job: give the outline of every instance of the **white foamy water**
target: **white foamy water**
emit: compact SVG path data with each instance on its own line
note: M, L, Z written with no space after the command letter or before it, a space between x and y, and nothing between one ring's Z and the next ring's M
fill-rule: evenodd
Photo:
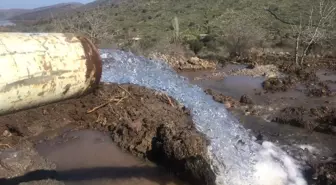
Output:
M261 145L254 142L253 138L247 130L241 126L237 120L226 110L222 104L216 102L199 87L189 83L187 79L180 76L162 61L152 61L143 57L136 56L131 53L115 50L100 50L103 61L103 74L102 79L104 82L123 83L130 83L139 85L167 93L191 110L194 123L195 123L198 130L205 134L212 141L208 149L208 154L211 160L213 169L217 176L216 181L216 185L306 185L300 170L300 166L289 156L278 147L270 142L265 142Z

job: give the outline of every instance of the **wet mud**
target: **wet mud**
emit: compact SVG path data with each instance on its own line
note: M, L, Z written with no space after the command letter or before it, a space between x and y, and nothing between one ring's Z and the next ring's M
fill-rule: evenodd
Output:
M175 175L185 182L209 185L215 183L215 175L210 168L210 164L207 154L207 148L208 142L204 135L197 131L192 121L189 111L172 98L164 94L138 86L126 84L122 85L110 84L101 84L97 90L90 94L77 99L73 99L11 114L0 117L0 144L1 152L14 149L24 141L32 143L38 148L43 143L56 138L66 130L80 130L87 129L100 131L108 134L112 141L121 149L136 156L140 159L154 162L160 166L163 166L170 173ZM31 171L27 168L23 168L19 173L23 177L0 175L1 180L8 183L15 182L24 178L32 178L39 181L39 174L44 174L45 179L65 180L61 177L68 178L70 172L65 169L61 172L42 168L41 171ZM48 158L54 158L40 148L39 151ZM58 166L64 165L68 162L64 159ZM134 170L141 174L142 168L138 168ZM71 155L76 158L76 154ZM85 171L80 171L77 173L82 173ZM50 154L51 149L48 149Z
M287 107L283 109L273 117L272 121L284 124L288 124L294 126L308 129L309 130L326 133L329 134L336 135L336 108L330 108L326 106L322 106L311 108L301 106L299 107Z
M336 140L335 135L336 125L336 104L334 82L336 79L336 75L335 71L322 68L316 69L307 67L302 70L298 70L292 67L287 69L284 67L279 69L284 75L265 78L265 76L254 76L253 71L249 71L248 67L241 71L249 75L240 74L237 76L227 73L219 77L212 72L208 72L180 73L189 79L191 83L198 85L204 88L206 93L212 96L214 100L221 103L240 120L244 127L250 129L255 135L257 142L265 140L269 140L279 144L293 157L303 162L307 168L305 174L309 184L324 185L336 184L336 151L335 144ZM219 71L228 71L225 69L216 69Z

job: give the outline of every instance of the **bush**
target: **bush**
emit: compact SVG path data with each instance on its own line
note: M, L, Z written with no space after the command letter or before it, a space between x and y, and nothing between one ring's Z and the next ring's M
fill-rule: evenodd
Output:
M204 47L204 43L199 40L192 40L188 42L190 50L191 49L195 54L199 54L197 53Z
M223 32L222 38L225 42L224 44L227 50L230 54L232 56L239 56L243 57L247 56L249 52L252 47L255 47L260 45L261 41L263 41L265 37L265 31L261 28L252 24L251 21L243 19L238 19L231 22L226 24L227 25L223 28Z
M216 40L215 35L209 34L207 35L203 38L200 40L205 43L209 42L214 41Z

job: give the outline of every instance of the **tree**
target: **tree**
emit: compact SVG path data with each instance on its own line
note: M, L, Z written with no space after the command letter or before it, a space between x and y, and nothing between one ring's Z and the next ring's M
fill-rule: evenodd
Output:
M332 26L332 21L334 21L335 14L336 10L336 3L331 0L321 0L317 6L312 6L308 17L302 17L302 13L300 13L298 24L288 21L284 20L280 18L270 9L266 9L273 17L283 23L291 25L294 34L295 42L294 55L295 53L295 64L299 66L303 65L305 61L307 56L312 48L316 44L322 44L327 41L331 37L327 34L331 34Z
M78 12L77 15L69 16L67 18L57 19L53 19L53 24L57 31L66 32L70 32L83 34L89 37L92 41L96 43L108 37L112 37L113 35L110 31L111 25L108 21L108 16L106 12L100 7L97 7L94 11L84 12Z
M336 4L327 0L323 0L319 3L317 19L314 22L314 12L317 11L313 8L311 8L310 15L308 20L308 24L304 25L302 24L302 20L300 17L300 25L293 27L295 31L296 35L295 59L296 65L303 65L305 58L308 54L313 45L322 41L328 38L327 33L330 27L332 18L335 16ZM300 50L300 46L302 47Z

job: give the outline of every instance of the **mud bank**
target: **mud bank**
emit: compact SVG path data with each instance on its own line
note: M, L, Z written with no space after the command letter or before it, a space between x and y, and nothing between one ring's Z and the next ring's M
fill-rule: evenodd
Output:
M131 153L143 159L149 160L161 165L182 179L192 184L199 184L212 185L215 181L215 175L210 168L209 160L207 156L207 148L208 142L204 136L196 130L188 110L173 99L164 94L159 93L139 86L131 85L101 84L99 88L93 93L78 99L73 99L0 117L0 143L1 151L11 150L25 141L37 144L46 140L52 139L58 136L60 132L53 132L53 134L45 134L45 133L70 126L72 130L87 129L94 129L100 131L107 132L115 143L122 149ZM15 175L6 175L2 172L0 176L4 180L20 174L30 172L29 168L24 168L24 170L19 172Z
M308 129L314 131L335 135L336 126L335 123L335 108L336 110L335 87L336 73L330 69L308 70L304 69L300 70L293 69L290 71L280 73L281 69L277 70L273 67L262 66L251 68L241 65L236 65L234 70L229 65L217 71L225 71L222 76L218 77L217 73L210 71L203 71L184 73L180 74L190 79L192 83L207 89L206 93L212 95L216 101L224 103L227 108L234 108L242 110L248 114L260 116L268 120ZM263 74L272 73L279 74L268 78Z
M301 106L302 107L287 107L281 110L278 114L274 115L273 121L275 122L292 125L297 127L306 128L310 130L336 135L336 108L331 108L326 106L322 106L314 108L309 108Z

